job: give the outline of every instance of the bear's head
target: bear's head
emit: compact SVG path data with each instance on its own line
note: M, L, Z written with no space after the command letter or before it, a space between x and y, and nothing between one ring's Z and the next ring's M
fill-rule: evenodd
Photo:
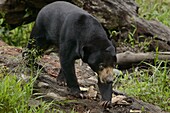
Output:
M113 74L114 76L113 69L115 68L116 60L117 60L116 55L115 47L112 45L110 45L110 46L104 49L98 49L100 48L96 49L84 48L84 52L85 50L87 55L84 55L84 59L81 59L85 61L84 62L88 63L92 70L96 72L98 75L98 77L101 83L112 83L114 79L114 78Z

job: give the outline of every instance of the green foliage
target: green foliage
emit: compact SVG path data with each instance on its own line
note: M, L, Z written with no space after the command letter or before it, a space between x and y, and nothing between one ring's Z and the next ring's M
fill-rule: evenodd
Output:
M140 8L139 9L139 15L144 18L150 20L157 20L168 26L170 26L170 18L169 20L170 14L170 1L168 0L136 0L136 1L138 4Z
M4 69L1 69L2 73L5 76L1 76L0 81L0 112L3 113L45 113L49 108L50 104L43 102L38 106L29 106L29 101L32 95L33 88L33 84L35 80L35 78L31 79L31 81L27 83L23 84L24 83L20 80L14 75L10 75L7 73L6 73Z
M135 25L132 24L132 26L131 24L132 30L128 32L128 36L127 39L124 40L125 43L129 43L133 49L136 43L138 43L137 40L136 41L134 37L137 29Z
M10 45L16 46L20 46L25 47L28 41L30 34L31 31L33 26L33 23L31 23L29 24L20 26L12 30L9 30L8 26L4 27L0 26L0 37L2 37L2 40L9 44ZM0 25L2 24L4 20L2 19L0 19Z
M139 48L145 52L148 52L150 44L151 44L152 40L148 40L147 38L143 36L139 36L139 38L145 38L143 42L138 43Z
M132 73L126 73L121 79L121 84L119 88L119 90L122 90L122 92L126 92L128 95L135 96L135 97L144 101L147 102L157 105L163 108L164 110L169 111L170 111L170 105L169 107L170 101L169 102L170 92L170 71L168 67L167 66L167 62L165 61L156 61L155 64L156 62L155 66L151 65L152 64L145 63L143 64L150 66L150 68L146 70L142 70L134 69L134 72ZM163 67L161 66L164 65Z

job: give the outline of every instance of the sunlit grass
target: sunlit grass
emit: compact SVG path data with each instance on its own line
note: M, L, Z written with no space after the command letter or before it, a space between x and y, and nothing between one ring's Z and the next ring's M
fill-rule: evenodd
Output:
M170 1L168 0L136 0L136 1L138 4L140 8L139 9L139 15L144 18L150 20L157 20L168 26L170 26Z
M44 113L49 110L51 103L47 103L42 101L41 100L39 106L30 106L29 104L29 100L31 99L33 91L33 86L35 79L35 78L30 79L30 81L26 83L22 83L24 82L16 76L17 75L6 73L1 67L0 72L1 72L0 81L0 113Z
M34 23L30 23L30 24L20 26L12 30L10 30L7 28L1 27L0 25L0 37L2 37L2 40L9 44L9 45L16 46L25 47L27 43L30 36L30 33L32 29Z
M122 92L124 92L129 95L137 98L142 100L146 102L152 103L152 104L160 106L163 109L167 111L170 111L170 105L169 107L170 101L170 69L166 66L167 62L163 61L158 61L156 66L146 63L144 63L150 67L146 70L140 70L134 69L134 72L130 73L127 72L121 80L121 84L119 88ZM164 67L161 66L164 65Z

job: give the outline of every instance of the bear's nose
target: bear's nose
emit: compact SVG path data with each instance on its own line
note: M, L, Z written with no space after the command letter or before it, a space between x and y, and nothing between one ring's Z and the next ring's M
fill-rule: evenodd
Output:
M106 78L106 83L108 84L113 83L113 75L108 75Z

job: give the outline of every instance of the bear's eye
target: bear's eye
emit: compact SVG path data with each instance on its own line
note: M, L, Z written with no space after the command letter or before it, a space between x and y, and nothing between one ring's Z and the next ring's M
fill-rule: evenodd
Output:
M99 69L101 72L104 68L104 65L105 64L101 63L99 65Z

